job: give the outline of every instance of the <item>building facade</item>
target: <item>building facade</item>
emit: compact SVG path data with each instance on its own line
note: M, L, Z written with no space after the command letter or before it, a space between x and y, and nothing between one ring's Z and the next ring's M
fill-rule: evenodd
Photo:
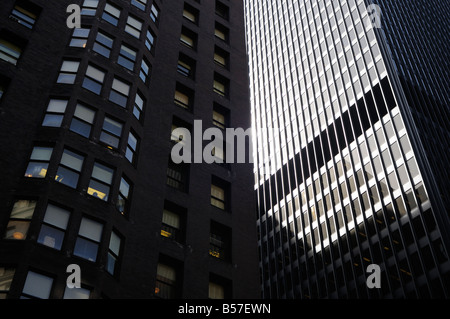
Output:
M173 164L170 151L176 143L186 143L182 136L174 136L171 132L178 127L191 128L195 120L202 120L203 128L250 127L248 77L244 31L243 4L237 1L83 0L6 0L0 6L0 139L3 146L0 157L4 172L0 186L0 298L259 298L256 234L251 164ZM82 288L69 288L67 266L79 265ZM71 29L67 23L76 23L77 11L67 10L70 4L80 5L81 26ZM223 152L215 151L215 157L222 158Z
M378 1L374 3L362 0L328 1L318 0L258 1L244 0L250 75L250 94L254 132L255 184L262 297L267 298L436 298L450 296L450 267L448 254L450 248L448 153L449 147L448 34L449 4L438 1ZM371 273L366 270L372 264L380 266L380 288L369 287L367 280Z

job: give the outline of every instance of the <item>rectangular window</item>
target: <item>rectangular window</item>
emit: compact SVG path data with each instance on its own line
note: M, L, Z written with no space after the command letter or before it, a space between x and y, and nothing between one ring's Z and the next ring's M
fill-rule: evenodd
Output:
M117 149L119 146L120 139L122 132L123 124L120 123L108 117L105 117L105 118L100 137L100 141L106 144L110 147Z
M145 83L146 83L149 77L150 71L150 63L144 58L143 57L141 64L139 76L141 80Z
M165 202L162 219L161 232L161 236L175 241L180 243L184 243L184 234L183 230L185 226L184 216L186 216L186 209L174 204L169 202Z
M63 297L63 299L88 299L90 298L91 290L86 288L81 287L77 288L70 288L67 286L66 285Z
M195 33L188 29L184 27L183 26L181 33L180 39L181 43L185 45L190 48L195 49L196 47L197 36Z
M84 137L89 138L91 133L91 129L94 122L95 115L95 111L81 104L77 104L75 111L70 128L70 130Z
M228 28L227 28L219 23L216 22L215 27L215 33L214 33L216 37L225 42L228 42L229 32Z
M100 0L84 0L81 10L81 15L90 16L95 16L99 1Z
M128 16L125 28L125 31L139 40L141 32L142 28L142 22L131 16Z
M225 291L223 286L213 282L209 282L209 291L208 298L211 299L224 299L225 297Z
M146 10L147 0L131 0L131 4L143 11L145 11Z
M214 184L212 184L211 187L211 204L216 207L220 209L225 210L226 206L225 191L225 189L221 187Z
M57 83L68 84L74 84L76 76L79 66L80 63L76 61L71 61L65 60L63 62L58 76Z
M185 109L191 109L193 105L193 91L182 85L178 83L177 82L176 89L174 99L174 103L179 106Z
M87 43L90 31L90 29L86 28L75 28L72 35L71 42L70 40L69 46L74 47L78 47L85 48Z
M139 120L141 119L145 103L145 101L144 99L138 91L135 97L135 100L133 110L133 115Z
M112 84L112 88L110 92L109 100L125 108L126 108L130 89L130 85L125 83L120 80L116 79L115 77Z
M19 58L22 52L22 49L23 45L21 45L16 41L7 39L2 37L1 39L0 37L0 59L10 63L14 65L16 65Z
M125 156L129 162L133 164L135 163L135 159L138 146L138 139L135 133L131 131L129 133L126 151Z
M225 130L228 126L229 110L215 103L214 102L213 113L213 124L217 127L223 130Z
M101 239L103 228L102 224L93 220L89 218L83 217L81 223L76 241L74 250L73 254L84 259L94 262L97 260L97 256L99 245Z
M27 200L23 199L15 201L5 232L4 239L25 240L27 236L28 231L34 212L36 205L36 200Z
M223 260L227 261L231 261L231 229L215 222L211 222L210 231L210 247L209 252L210 256Z
M159 19L159 8L153 3L151 7L150 13L150 17L155 24L158 25Z
M156 282L155 293L157 297L164 299L174 299L176 296L176 284L177 274L175 268L162 263L158 263L157 268Z
M118 198L116 203L116 207L122 215L127 215L129 210L129 204L131 192L131 183L127 181L126 177L122 177L121 180L119 188L119 193Z
M31 271L28 271L24 286L22 292L22 297L28 298L39 299L49 299L51 292L53 284L53 278Z
M111 275L115 275L117 272L117 266L120 254L121 246L121 238L116 232L112 231L109 244L108 251L106 269Z
M181 75L191 78L194 78L195 66L195 60L194 60L187 56L181 53L180 53L178 61L177 70Z
M40 12L40 8L27 1L22 1L18 0L16 5L15 5L9 18L30 29L32 29Z
M222 18L228 20L229 16L229 7L221 2L217 0L216 0L215 7L215 13Z
M77 187L80 174L84 161L84 156L66 149L64 149L62 157L60 163L58 167L57 174L55 178L56 181L73 188Z
M42 126L51 127L61 127L61 126L68 101L67 100L51 99L48 104L45 116L43 121Z
M167 171L167 185L184 192L187 192L188 190L189 165L184 163L176 164L169 160Z
M227 68L228 68L229 54L228 52L216 46L215 48L214 55L214 59L215 63L222 67Z
M100 94L105 75L105 72L102 71L97 68L90 65L88 65L82 87L98 95Z
M108 3L107 3L104 10L102 17L104 20L112 24L113 25L117 27L120 16L121 11L117 8Z
M128 69L133 72L135 61L136 61L137 51L123 44L122 43L120 50L118 60L118 64L119 64Z
M213 91L221 96L226 97L228 97L229 84L229 80L218 74L215 74L214 77L213 87Z
M113 45L114 39L111 37L99 31L97 34L95 42L93 46L93 51L97 52L98 53L107 58L109 58Z
M198 18L199 14L198 10L186 3L184 5L183 13L183 17L191 22L195 24L198 24Z
M48 204L37 242L43 245L59 250L61 250L62 245L64 240L65 232L66 231L70 216L70 212L65 209L59 207L51 204Z
M96 198L100 199L104 201L107 201L109 197L110 189L113 179L114 173L114 169L101 164L97 162L95 162L88 188L87 193L92 196Z
M43 147L38 146L34 147L31 155L30 160L25 173L25 177L41 178L45 178L48 168L50 159L53 151L53 147Z
M11 286L11 284L13 280L15 272L15 268L0 267L0 299L6 299Z
M155 37L154 33L150 30L147 30L146 38L145 43L146 47L151 53L153 48Z

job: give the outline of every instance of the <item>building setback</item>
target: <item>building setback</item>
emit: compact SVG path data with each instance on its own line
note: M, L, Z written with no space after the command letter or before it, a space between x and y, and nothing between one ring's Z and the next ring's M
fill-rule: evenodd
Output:
M4 169L0 189L0 298L258 298L259 292L253 180L251 164L173 164L170 155L173 145L184 142L170 133L177 127L191 128L195 120L202 120L203 128L250 127L248 76L244 32L243 4L239 1L81 0L5 0L0 7L0 139L2 146L0 161ZM66 24L68 4L78 4L81 8L81 28L69 29ZM81 268L81 289L67 288L67 268L72 263ZM216 157L221 158L224 153L216 150Z
M244 0L249 58L252 123L257 134L254 144L255 164L255 191L257 196L259 251L263 298L407 298L450 297L449 232L449 122L448 37L449 3L440 1L375 1L381 10L381 19L376 19L373 3L361 0L329 1L262 1ZM370 289L366 284L370 264L380 265L382 287Z

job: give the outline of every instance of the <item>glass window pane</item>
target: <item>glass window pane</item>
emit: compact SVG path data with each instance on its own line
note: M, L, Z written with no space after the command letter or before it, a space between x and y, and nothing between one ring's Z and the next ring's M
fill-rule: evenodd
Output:
M79 118L91 124L93 123L95 115L95 111L91 110L91 109L84 106L80 104L77 104L77 106L74 115Z
M53 279L49 277L30 271L29 271L26 279L24 287L22 292L29 295L39 298L43 299L47 299L49 298L53 282Z
M50 100L47 108L47 112L62 113L64 113L65 112L68 101L66 100L61 100L54 99Z
M70 288L66 287L65 289L65 293L64 294L63 299L89 299L90 294L90 290L82 288Z
M48 168L49 163L34 162L30 162L28 165L24 176L26 177L41 178L45 178Z
M17 200L14 205L11 213L10 218L23 219L31 219L33 215L36 204L36 200Z
M78 182L79 174L75 172L60 166L58 169L57 174L55 178L56 181L73 188L77 188Z
M109 245L109 249L117 256L119 255L121 239L120 238L114 231L113 233L112 231Z
M96 68L89 65L86 71L86 75L100 82L103 82L105 74L105 73L101 71Z
M87 138L89 138L91 129L91 125L81 121L76 118L75 117L72 121L70 128L70 130L79 134Z
M63 63L61 67L61 71L64 72L76 73L78 69L79 65L79 62L71 61L63 61Z
M50 204L48 204L46 212L44 218L44 222L65 230L67 227L68 221L70 216L70 212L57 206Z
M108 199L109 194L110 190L110 187L94 180L91 180L87 191L88 194L95 197L105 201L109 200Z
M82 219L79 231L79 235L88 238L97 242L100 242L102 233L103 225L100 223L90 219L86 218L82 218Z
M104 182L108 184L111 184L112 182L114 170L101 164L97 163L95 163L93 168L92 177Z
M117 136L120 136L122 132L122 124L118 122L107 117L106 116L104 121L103 128L103 129Z
M32 160L36 160L49 161L52 154L53 148L45 147L34 147L30 158Z
M77 239L74 250L74 255L78 256L87 260L95 262L96 260L98 248L98 244L92 242L84 239L82 238L77 238Z
M42 126L51 127L60 127L62 123L63 119L63 115L48 114L46 115L45 116L42 125Z
M112 88L117 91L123 94L124 95L128 96L130 88L131 87L127 84L117 79L114 79L113 81Z
M41 228L37 242L43 245L59 250L61 249L64 237L64 232L53 227L43 224Z
M82 165L83 165L84 157L68 150L64 150L63 156L62 156L61 160L61 164L62 164L71 168L77 171L81 171Z

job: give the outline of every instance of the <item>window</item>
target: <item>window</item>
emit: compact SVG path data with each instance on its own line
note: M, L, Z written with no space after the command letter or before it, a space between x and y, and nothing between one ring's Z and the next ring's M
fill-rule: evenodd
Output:
M131 4L143 11L145 11L147 3L147 0L131 0Z
M64 149L62 157L57 172L55 179L56 181L73 188L77 187L80 174L84 161L84 156L66 149Z
M70 128L71 131L81 135L86 138L89 138L91 133L91 129L94 122L95 115L95 111L81 104L77 104L75 111Z
M78 47L85 48L89 36L90 30L91 29L85 28L74 28L74 29L71 40L69 44L69 46L74 47Z
M102 17L104 20L110 23L115 26L119 25L118 24L118 19L119 21L121 11L117 8L107 3L104 10Z
M79 66L80 63L76 61L72 61L65 60L62 64L57 81L57 83L68 84L74 84L76 76Z
M136 119L140 120L142 116L143 109L145 104L145 101L139 91L138 91L135 97L135 100L133 110L133 114L136 118Z
M139 40L142 27L142 22L139 21L135 18L131 16L128 16L127 21L125 28L125 31Z
M86 75L83 82L82 87L94 93L99 95L101 91L105 75L105 72L102 71L91 65L88 65L86 72Z
M176 296L176 289L177 273L175 268L162 263L158 263L157 268L156 282L155 293L157 297L164 299L174 299Z
M188 130L189 132L192 131L192 126L184 121L176 117L173 118L173 119L171 131L171 141L174 143L178 143L183 141L184 137L182 134L176 135L172 132L176 129L179 128L183 128Z
M151 64L144 58L143 57L141 64L139 76L141 80L145 83L146 83L149 77L150 69L149 65Z
M219 1L216 0L215 7L215 13L222 18L228 20L229 16L229 10L228 6Z
M43 121L42 126L49 127L61 127L61 126L68 101L67 100L51 99L48 104L45 116Z
M181 33L180 39L181 43L192 49L195 49L196 47L197 36L195 33L184 27L183 26Z
M122 133L122 129L123 125L120 123L108 117L105 117L105 118L100 137L100 141L104 143L111 148L115 148L117 149L119 147L120 137Z
M228 96L228 94L229 80L220 75L216 73L214 76L213 89L213 91L221 96L226 97Z
M88 188L87 193L92 196L96 198L100 199L104 201L107 201L109 197L110 189L113 179L114 173L114 169L101 164L97 162L95 162Z
M70 212L65 209L59 207L51 204L48 204L37 242L43 245L59 250L61 250L62 245L70 216Z
M228 36L229 32L227 28L219 23L216 22L215 27L215 33L214 33L216 37L223 41L228 42Z
M145 43L146 47L151 53L153 48L155 37L154 33L150 30L147 30L146 38Z
M227 68L228 68L229 60L229 53L222 49L216 46L215 48L214 55L214 59L215 63L222 67Z
M223 130L225 130L228 126L229 111L225 108L215 103L213 109L213 124L217 127Z
M118 64L119 64L128 69L133 72L135 61L136 61L137 51L123 44L122 43L120 50L118 60Z
M0 299L6 299L11 286L11 284L13 280L15 272L15 269L13 268L0 267Z
M101 239L103 228L102 224L89 218L83 217L80 226L74 249L74 255L93 262L97 261L97 254L99 246Z
M184 235L183 231L184 227L184 216L186 216L186 209L174 204L169 202L165 202L162 219L161 232L161 236L175 241L180 243L184 243Z
M188 181L189 169L189 165L184 163L176 164L169 160L167 171L167 185L168 185L176 189L184 192L188 192Z
M191 78L194 78L195 66L195 60L192 59L185 55L181 53L180 53L178 61L177 70L181 75Z
M195 24L198 24L198 14L199 16L198 10L191 6L186 3L184 5L183 13L183 17L191 22Z
M112 88L110 92L109 100L125 108L127 104L129 92L130 90L130 85L123 82L123 81L119 80L115 77L112 84Z
M210 235L210 242L209 255L216 258L227 261L231 261L231 229L220 224L215 222L211 222Z
M81 15L90 16L95 16L98 5L99 0L84 0L84 2L81 9Z
M174 99L175 104L185 109L191 109L193 104L193 91L182 85L178 83L177 82L176 89Z
M49 299L51 293L53 282L53 278L31 271L30 270L27 274L26 280L22 292L22 298L32 298L45 299Z
M115 232L113 231L111 234L108 250L107 260L106 267L107 272L111 274L111 275L115 275L117 272L117 265L119 258L121 246L121 239L119 235Z
M107 58L111 57L110 56L111 50L113 46L114 39L111 37L99 31L97 34L95 42L93 46L93 51L97 52L98 53Z
M18 0L16 3L9 18L30 29L32 29L40 12L40 8L31 3L27 1L22 1Z
M211 299L224 299L225 297L225 288L221 285L217 283L213 282L209 282L209 289L208 298Z
M134 164L135 162L136 153L138 146L138 139L135 133L131 131L129 133L126 151L125 154L125 156L130 163Z
M22 52L22 47L23 49L24 45L19 43L15 40L14 39L18 38L13 35L11 35L8 37L1 36L0 39L0 59L5 61L14 65L16 65L19 58ZM13 39L8 38L13 37Z
M37 146L33 148L33 149L28 166L25 173L25 177L41 178L45 178L47 173L49 162L54 148L49 147L45 147Z
M129 206L129 202L131 191L131 185L124 176L122 176L119 188L119 191L118 198L116 203L116 207L122 215L126 215L128 214Z
M28 200L22 199L15 202L11 212L9 220L7 225L5 234L3 238L6 239L21 240L25 240L27 236L29 227L33 216L36 205L36 200Z
M151 7L150 13L150 17L155 24L158 25L159 19L159 8L153 3Z
M226 208L226 192L224 187L223 186L219 186L213 183L211 186L211 204L216 207L220 209L225 210Z
M85 288L79 287L81 288L70 288L66 286L65 289L63 297L63 299L89 299L91 291L91 290Z

